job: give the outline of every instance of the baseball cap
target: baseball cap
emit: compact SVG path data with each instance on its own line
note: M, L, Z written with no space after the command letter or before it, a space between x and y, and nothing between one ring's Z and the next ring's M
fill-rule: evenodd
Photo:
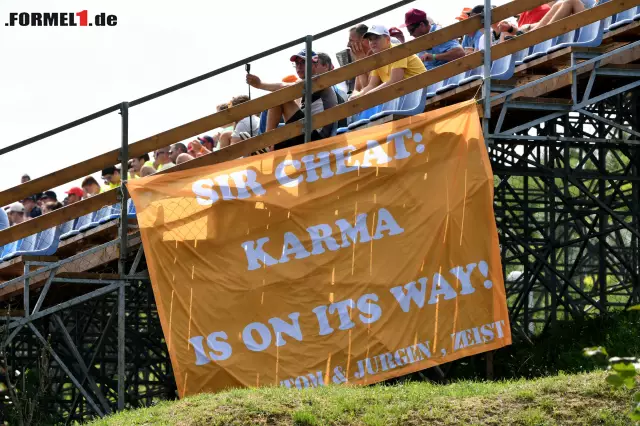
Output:
M396 27L392 27L390 28L389 29L389 35L392 37L394 37L398 35L403 36L404 36L403 32L401 30Z
M22 203L16 202L9 206L9 208L7 211L7 213L17 212L18 213L24 213L25 209Z
M26 197L22 200L24 204L24 201L30 200L28 201L36 202L36 196L34 195Z
M383 35L390 36L389 30L384 26L380 25L372 25L368 30L366 34L365 32L364 38L366 38L370 35Z
M53 191L46 191L43 193L41 198L49 198L57 201L57 194Z
M84 196L84 192L81 188L77 187L73 187L64 193L71 195L75 195L81 198Z
M296 58L300 58L301 59L306 60L306 49L302 49L299 53L292 55L290 59L291 62L295 62ZM318 58L316 53L313 51L311 51L311 55L312 59L313 62L317 62Z
M472 9L467 7L464 7L460 15L455 18L456 20L460 21L465 20L469 18L469 15Z
M206 135L202 137L199 137L196 139L202 143L209 143L213 145L217 144L216 143L212 137L207 135Z
M427 21L427 16L425 12L418 9L413 8L406 12L405 17L405 24L400 26L401 28L404 27L425 21Z

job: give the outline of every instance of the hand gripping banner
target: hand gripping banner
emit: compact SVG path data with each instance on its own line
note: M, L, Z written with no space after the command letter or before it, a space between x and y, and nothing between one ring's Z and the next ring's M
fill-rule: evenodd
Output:
M134 180L127 184L135 205L153 289L180 396L235 387L257 386L316 387L331 384L370 384L510 344L511 338L493 207L493 178L475 104L468 102L305 145L224 163Z

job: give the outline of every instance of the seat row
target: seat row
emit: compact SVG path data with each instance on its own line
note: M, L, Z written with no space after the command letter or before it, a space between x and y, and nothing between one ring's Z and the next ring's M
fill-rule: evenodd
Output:
M57 250L60 242L116 219L120 217L120 203L110 206L105 206L97 211L84 215L76 219L71 220L59 226L51 228L18 240L8 244L0 248L0 261L4 262L20 256L52 256ZM128 201L128 218L135 218L135 206L130 198Z

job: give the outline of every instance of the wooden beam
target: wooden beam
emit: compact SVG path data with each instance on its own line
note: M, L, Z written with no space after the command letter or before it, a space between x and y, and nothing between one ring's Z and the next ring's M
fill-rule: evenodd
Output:
M17 240L64 223L68 221L89 213L96 211L106 205L112 205L117 203L117 190L111 190L67 206L22 223L0 231L0 246Z
M130 158L148 153L229 123L234 122L253 114L258 114L267 109L301 97L303 92L303 82L231 108L193 121L128 145ZM382 52L314 78L313 89L317 91L348 80L361 74L464 35L482 28L482 16L477 16L441 29ZM108 152L4 191L0 192L0 206L24 199L29 196L83 177L119 162L119 149ZM517 0L492 9L492 22L498 22L520 12L534 8L546 2L545 0Z
M313 122L315 127L321 127L416 90L479 66L483 60L483 52L476 52L464 57L435 68L427 72L399 82L382 89L314 115ZM602 19L640 4L640 0L614 0L548 25L541 30L536 30L492 47L492 58L497 59L516 52L526 47L560 35L585 25ZM104 205L115 204L116 198L115 191L109 191L22 224L0 232L0 246L96 210ZM282 127L213 153L163 171L167 173L228 161L283 141L302 133L302 122L297 122ZM241 108L251 102L235 107ZM94 203L90 208L88 202Z

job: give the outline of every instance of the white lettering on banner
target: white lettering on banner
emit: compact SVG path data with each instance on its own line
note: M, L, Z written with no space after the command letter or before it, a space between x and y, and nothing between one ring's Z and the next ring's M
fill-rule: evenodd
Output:
M352 158L353 153L359 151L355 146L349 145L329 151L323 151L303 156L300 161L288 158L276 165L274 175L281 186L290 188L298 186L304 181L311 183L356 171L360 168L368 168L387 164L393 160L403 160L415 154L422 154L425 150L424 144L419 143L424 139L421 133L413 133L408 129L387 135L385 143L381 144L376 140L368 140L365 146L361 148L363 154L362 163ZM250 191L257 196L263 195L267 192L258 181L258 174L251 168L196 181L191 188L199 205L210 206L219 201L245 199L251 196ZM415 144L415 150L410 150L406 140L411 139ZM393 148L396 154L392 157L388 154ZM233 186L228 184L233 180Z
M252 191L257 196L264 195L266 192L257 179L257 175L255 171L250 169L246 169L232 173L228 175L220 175L215 178L215 182L218 186L223 194L223 200L244 199L251 197L247 189ZM219 195L215 188L214 180L210 179L202 179L195 182L192 186L192 190L196 196L197 203L205 207L211 205L219 200ZM233 180L237 194L234 196L229 185L229 179Z
M478 327L474 327L470 329L462 330L452 334L451 337L454 341L454 352L464 348L477 345L485 344L494 340L497 333L497 338L503 338L504 335L502 327L504 326L504 319L496 322L482 325Z
M354 377L359 380L368 375L374 375L417 362L424 360L426 358L431 358L431 353L429 349L429 341L413 345L398 349L394 352L387 352L363 359L357 361L358 370L354 373Z
M355 225L352 227L349 222L341 218L335 222L341 236L341 245L338 244L333 236L334 232L330 225L323 224L312 226L306 229L312 244L311 251L304 247L298 237L289 232L285 233L283 245L279 260L265 251L264 246L269 240L268 236L255 240L247 241L241 244L246 256L249 271L259 269L263 265L267 267L281 263L285 263L291 260L289 256L295 255L295 259L302 259L312 255L322 255L326 250L333 251L348 247L352 244L368 242L372 239L377 240L387 236L395 236L404 232L388 210L380 207L376 215L377 220L374 234L370 235L366 225L367 214L361 214L357 217Z

